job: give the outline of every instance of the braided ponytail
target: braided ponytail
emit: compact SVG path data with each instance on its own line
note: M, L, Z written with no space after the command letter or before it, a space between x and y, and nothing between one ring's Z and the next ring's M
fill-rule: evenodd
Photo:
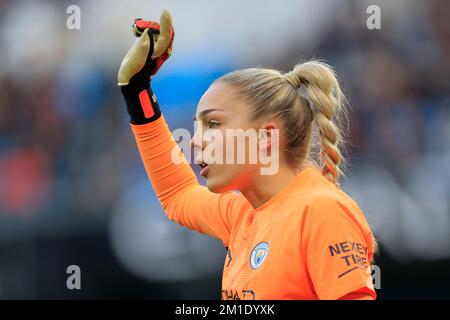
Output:
M344 105L345 99L333 69L328 65L322 62L314 60L299 64L291 72L284 74L284 78L297 88L301 96L306 99L314 115L314 119L316 123L320 138L320 160L322 168L322 174L333 183L338 184L339 178L343 173L341 167L344 159L339 147L344 141L342 131L340 127L340 115L345 115L345 110Z

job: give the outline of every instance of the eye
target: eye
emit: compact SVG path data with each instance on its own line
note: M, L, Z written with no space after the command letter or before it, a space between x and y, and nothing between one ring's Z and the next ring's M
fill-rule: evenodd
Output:
M217 128L220 124L220 123L212 120L208 122L208 128L210 129Z

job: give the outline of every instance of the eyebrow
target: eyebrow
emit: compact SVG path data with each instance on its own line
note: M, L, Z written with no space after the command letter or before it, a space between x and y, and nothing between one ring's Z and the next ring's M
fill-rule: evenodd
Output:
M212 109L208 109L201 111L198 115L194 115L193 118L193 120L196 121L201 118L202 118L207 114L214 111L219 111L226 112L222 109L216 108L210 108Z

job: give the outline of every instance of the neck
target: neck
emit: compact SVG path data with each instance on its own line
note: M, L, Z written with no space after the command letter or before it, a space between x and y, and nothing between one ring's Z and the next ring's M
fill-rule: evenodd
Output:
M240 190L241 194L246 198L254 209L259 207L268 201L276 194L289 184L296 175L296 170L286 165L280 167L278 171L275 175L256 175L251 184L246 188Z

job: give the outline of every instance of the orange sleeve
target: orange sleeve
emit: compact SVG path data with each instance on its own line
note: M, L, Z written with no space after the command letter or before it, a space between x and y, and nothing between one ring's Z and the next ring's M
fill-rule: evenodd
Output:
M224 245L228 246L229 238L232 227L236 224L240 213L239 207L243 204L242 196L231 192L220 194L215 194L199 184L193 170L187 162L177 164L172 161L172 154L173 150L183 157L181 151L172 136L162 114L158 119L151 123L138 125L130 124L145 168L157 196L168 218L183 226L201 233L215 237L223 241Z
M374 300L374 297L371 295L367 293L363 292L352 292L338 299L341 300Z
M340 201L325 197L321 197L313 202L308 208L302 229L302 250L305 254L304 261L313 286L319 299L333 300L341 298L348 299L356 296L377 299L371 275L371 265L374 249L372 234L362 213L352 211Z

